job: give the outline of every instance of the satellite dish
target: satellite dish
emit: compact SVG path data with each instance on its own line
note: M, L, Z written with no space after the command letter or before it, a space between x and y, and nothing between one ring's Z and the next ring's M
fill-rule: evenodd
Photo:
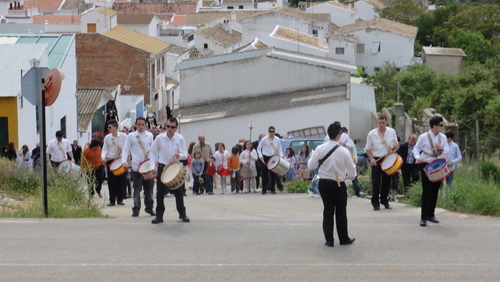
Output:
M45 78L45 105L47 106L51 106L56 100L58 96L61 89L62 80L64 79L64 73L59 69L52 69L47 72L47 73L44 78Z

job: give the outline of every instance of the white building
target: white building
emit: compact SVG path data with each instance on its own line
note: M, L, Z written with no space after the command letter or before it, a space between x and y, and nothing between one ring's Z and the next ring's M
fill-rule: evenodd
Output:
M159 37L159 27L160 19L156 15L152 14L117 14L117 23L122 26L140 33L153 37Z
M379 17L379 13L375 10L378 9L383 9L387 7L382 3L376 0L361 0L363 1L358 1L354 3L354 6L356 10L355 16L356 20L358 18L364 20L368 20Z
M80 24L82 33L102 33L112 29L117 26L117 12L109 8L101 7L88 10L81 14L81 20Z
M345 26L343 25L351 24L355 22L355 16L356 10L351 4L347 5L334 1L324 2L320 4L314 4L307 8L306 11L308 13L326 13L330 14L331 20L332 23L338 26Z

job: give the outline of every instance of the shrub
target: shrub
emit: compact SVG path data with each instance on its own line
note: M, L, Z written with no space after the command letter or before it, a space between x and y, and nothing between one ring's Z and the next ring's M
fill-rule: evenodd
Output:
M492 180L499 182L500 178L500 169L492 163L488 162L481 162L481 173L482 179L487 181Z
M301 180L297 179L298 180L293 180L286 183L285 184L285 190L289 193L307 193L309 188L310 182L305 182Z

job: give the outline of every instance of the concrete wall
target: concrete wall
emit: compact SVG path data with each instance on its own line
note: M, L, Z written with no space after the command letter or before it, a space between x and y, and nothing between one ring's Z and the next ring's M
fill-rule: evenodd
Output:
M351 85L350 110L350 126L345 126L348 128L351 139L357 143L360 147L364 147L366 143L366 138L369 131L373 128L371 122L371 113L376 111L375 92L375 87L361 84L361 79L352 77L350 87Z
M335 6L325 3L322 4L317 5L307 8L306 11L308 13L329 13L331 16L331 22L338 26L342 26L355 23L354 12Z
M356 62L356 44L347 42L348 41L343 41L331 39L329 39L328 42L329 54L328 52L327 57L338 60L344 61L353 64L357 63ZM336 54L336 49L334 48L344 48L344 54Z
M196 142L199 134L205 134L207 141L213 146L217 142L223 141L229 151L238 141L240 138L250 139L249 123L251 118L253 120L252 141L257 140L259 134L262 133L266 134L268 127L272 125L276 128L276 132L284 136L288 131L315 126L327 126L334 121L339 121L343 124L350 125L349 105L349 101L345 100L340 102L281 110L277 111L247 115L189 123L181 123L180 128L180 133L185 137L187 145L192 141ZM304 117L304 112L309 114Z
M354 19L359 18L363 20L369 20L378 17L378 13L374 10L374 8L363 1L359 1L355 2L354 6L357 10L354 15Z
M286 92L339 85L343 85L349 83L350 73L343 71L338 71L326 68L319 68L315 66L303 63L297 63L263 56L261 57L253 58L231 62L218 64L210 66L210 71L206 71L207 66L182 70L180 76L181 82L182 102L183 106L195 103L200 103L204 101L222 99L229 97L235 98L238 97L257 96L263 94L269 94L275 92ZM213 79L215 75L218 79Z
M87 25L90 24L96 24L96 32L98 33L102 33L115 27L117 23L117 16L110 17L104 14L97 11L92 11L90 12L85 14L81 16L81 32L84 33L88 32L87 29Z
M440 56L426 54L426 58L425 65L426 65L437 72L439 74L458 75L462 68L462 64L463 58L455 56L448 56L438 55Z

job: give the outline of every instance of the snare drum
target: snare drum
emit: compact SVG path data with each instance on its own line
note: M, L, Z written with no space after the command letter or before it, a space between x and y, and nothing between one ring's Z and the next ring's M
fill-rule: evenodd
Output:
M450 166L448 166L446 159L440 158L442 159L437 159L433 161L425 166L424 171L431 182L439 182L449 176L452 171Z
M268 160L267 165L268 170L269 170L275 173L280 176L283 176L287 174L290 169L290 164L284 159L278 155L274 155Z
M144 180L149 181L147 180L152 180L156 178L157 174L155 170L155 166L154 165L150 160L151 159L147 159L145 160L139 164L138 171L142 176Z
M402 158L396 153L389 153L384 159L381 164L381 168L386 174L391 175L395 174L402 166L403 162Z
M67 175L71 172L72 168L72 162L69 160L64 160L57 166L56 171L58 173L63 175Z
M170 190L175 190L182 186L186 181L187 177L187 170L182 163L178 162L174 162L167 166L165 166L161 175L161 182L167 186Z
M109 166L110 170L115 176L119 176L123 174L127 171L124 167L124 165L121 159L121 157L119 158L117 158L112 161Z

